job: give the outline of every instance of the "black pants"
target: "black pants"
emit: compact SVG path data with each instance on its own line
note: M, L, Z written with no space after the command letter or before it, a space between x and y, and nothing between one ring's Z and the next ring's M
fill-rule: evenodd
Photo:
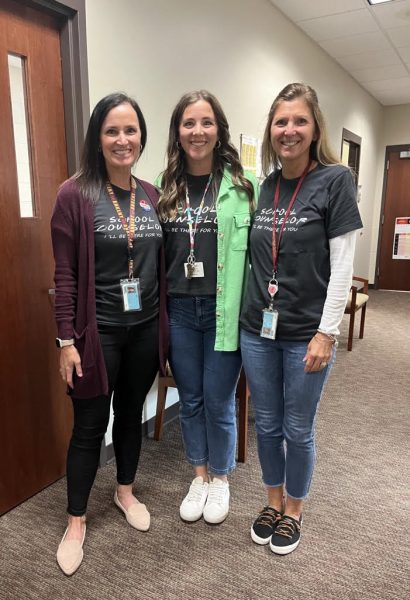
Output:
M67 458L68 513L75 516L85 515L89 496L98 468L101 444L109 422L111 397L113 391L113 443L116 460L118 483L125 485L133 483L138 465L141 446L142 429L141 425L143 405L157 373L159 364L158 339L158 318L143 324L130 327L100 326L99 331L107 372L110 392L108 396L103 396L87 399L73 399L74 417L74 425Z

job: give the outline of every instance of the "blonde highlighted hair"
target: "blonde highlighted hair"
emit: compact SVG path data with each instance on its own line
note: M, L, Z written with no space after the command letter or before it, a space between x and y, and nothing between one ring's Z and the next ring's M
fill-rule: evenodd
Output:
M302 83L290 83L277 95L270 109L267 123L264 134L262 145L262 169L265 176L268 176L271 171L281 168L280 160L271 143L271 126L276 111L278 107L282 102L294 100L298 98L303 98L307 104L311 111L314 119L316 132L316 140L312 142L310 149L310 155L312 159L324 165L328 165L340 164L340 162L329 145L327 131L324 117L320 108L316 91L311 87Z

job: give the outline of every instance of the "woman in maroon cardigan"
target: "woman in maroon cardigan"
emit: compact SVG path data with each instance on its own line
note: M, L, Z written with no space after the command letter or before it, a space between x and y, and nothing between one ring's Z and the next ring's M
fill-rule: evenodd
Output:
M57 562L65 574L72 575L81 564L86 527L85 520L88 499L97 471L101 444L109 422L111 398L113 393L113 440L117 469L117 484L113 500L130 525L145 532L150 527L150 516L147 508L134 497L132 489L140 454L142 409L147 394L163 361L165 340L159 341L159 330L167 332L166 326L159 328L159 321L166 319L160 298L164 298L160 274L162 261L162 232L156 214L157 193L153 186L132 176L131 169L140 156L145 146L147 135L145 121L137 102L123 94L110 94L97 104L91 116L79 171L60 187L51 223L55 264L57 344L60 348L60 372L71 396L74 410L74 426L67 457L68 525L57 552Z

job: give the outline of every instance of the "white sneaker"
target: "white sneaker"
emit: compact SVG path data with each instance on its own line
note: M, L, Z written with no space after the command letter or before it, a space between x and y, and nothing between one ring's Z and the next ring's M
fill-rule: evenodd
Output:
M203 511L203 515L206 522L213 524L218 524L224 521L228 514L229 510L229 501L230 497L229 484L227 481L223 481L215 477L209 485L209 492L205 507Z
M202 515L208 494L209 484L203 480L202 476L198 476L191 483L188 493L181 504L180 509L180 517L185 521L193 522L199 519Z

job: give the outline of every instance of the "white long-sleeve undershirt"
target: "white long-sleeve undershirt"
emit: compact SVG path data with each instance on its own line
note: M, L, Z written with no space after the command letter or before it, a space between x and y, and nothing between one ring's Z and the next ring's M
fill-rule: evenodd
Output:
M330 264L331 274L327 290L327 294L319 327L320 330L326 333L337 335L339 334L339 325L343 317L344 312L352 280L353 270L353 263L356 239L356 230L329 240L330 256Z

